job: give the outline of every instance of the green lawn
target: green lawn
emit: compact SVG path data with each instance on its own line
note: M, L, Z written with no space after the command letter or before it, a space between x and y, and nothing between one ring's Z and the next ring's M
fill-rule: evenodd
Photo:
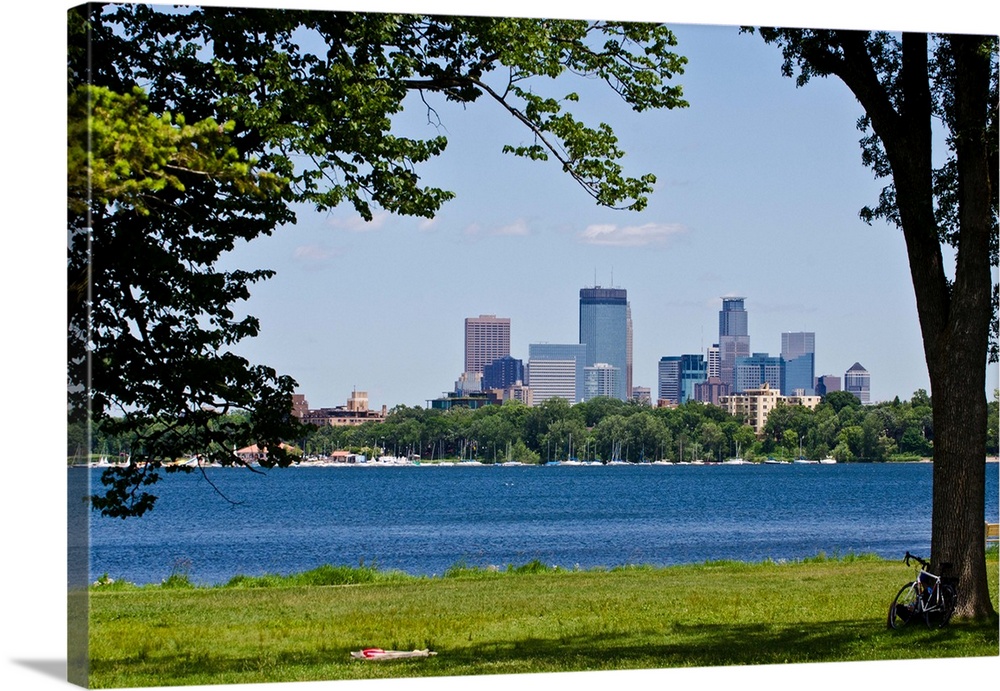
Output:
M347 585L287 585L279 578L266 587L250 578L237 586L204 588L98 587L91 590L91 686L103 687L264 682L598 670L999 655L997 621L981 625L959 623L934 631L922 626L900 631L886 629L887 604L914 572L900 563L864 557L776 564L729 563L579 572L524 567L520 573L469 571L433 579L364 574L363 582ZM429 648L439 654L430 658L377 662L352 660L350 651L367 647L407 650ZM998 601L997 560L993 555L989 562L994 603Z

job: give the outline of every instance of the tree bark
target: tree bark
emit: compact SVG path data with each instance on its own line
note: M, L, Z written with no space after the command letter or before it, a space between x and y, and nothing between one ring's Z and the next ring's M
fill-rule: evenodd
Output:
M932 531L932 563L947 576L945 566L950 563L958 582L959 601L956 616L982 619L994 613L988 589L984 553L985 448L987 432L987 404L984 382L992 309L989 240L992 229L992 190L986 137L990 74L989 54L978 37L951 36L948 43L954 63L954 130L959 192L959 240L955 279L952 287L950 311L945 328L937 334L933 362L928 349L935 426L934 477Z
M854 33L841 36L844 61L836 73L851 88L870 117L872 126L882 143L892 171L900 224L905 240L930 382L935 433L934 453L931 561L936 573L958 579L957 617L979 619L994 615L988 589L984 542L985 458L987 407L985 381L990 322L992 315L989 240L992 229L992 191L986 137L991 62L981 36L952 36L943 38L952 59L953 129L958 174L959 220L956 266L953 282L946 275L941 247L942 231L935 216L931 146L932 111L927 35L904 34L902 44L901 98L896 108L878 80L863 42Z

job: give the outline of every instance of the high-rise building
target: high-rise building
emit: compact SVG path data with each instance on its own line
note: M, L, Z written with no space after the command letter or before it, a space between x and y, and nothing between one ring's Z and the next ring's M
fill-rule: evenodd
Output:
M618 368L606 363L598 363L584 368L584 402L599 397L613 397L615 391L619 390L619 381L621 377L621 372Z
M630 303L626 303L626 397L631 400L633 396L633 327Z
M783 332L781 336L781 357L784 362L784 379L781 385L781 393L785 396L790 396L798 390L805 395L813 395L815 384L815 332Z
M599 287L580 289L579 320L579 343L586 346L585 366L590 366L600 363L605 363L617 368L627 375L629 359L628 337L629 327L627 293L625 289ZM627 387L626 376L620 376L613 397L622 400L627 400Z
M744 305L745 297L722 297L723 307L719 314L719 345L720 356L719 375L723 382L735 388L735 377L734 368L737 357L750 357L750 346L748 328L748 316Z
M771 356L767 353L753 353L751 357L737 357L734 366L734 383L730 390L734 393L740 393L753 389L757 389L766 383L774 391L780 393L781 385L783 378L783 362L781 356Z
M495 360L483 368L482 386L484 390L497 389L505 389L525 380L523 362L508 355Z
M695 400L695 386L702 383L707 379L707 363L704 357L700 354L686 354L681 356L681 404L691 400Z
M687 354L679 356L665 356L660 359L658 367L658 402L680 405L690 400L695 400L695 387L706 380L707 363L701 354Z
M531 389L533 404L538 405L552 398L561 398L572 405L583 398L577 396L577 363L575 359L541 359L533 360L529 359L527 370L529 388Z
M533 390L533 398L536 405L553 396L562 397L572 404L582 401L584 396L584 371L586 355L586 346L582 344L561 344L537 343L529 345L529 357L525 372L526 384ZM550 366L547 361L570 362L568 369L565 365Z
M465 372L482 373L484 367L497 359L510 355L510 318L499 318L494 315L481 315L477 317L465 318Z
M870 403L870 373L862 366L857 362L844 374L844 390L854 394L862 403L866 405Z
M707 378L720 378L720 349L718 344L714 344L708 348L706 357L707 365L706 374Z
M658 391L657 400L659 404L677 405L681 404L681 356L664 356L658 362Z
M826 396L828 393L841 390L841 378L837 376L826 374L828 375L822 375L816 378L815 389L815 394L819 396Z
M694 395L695 400L716 405L719 405L722 398L730 395L730 387L722 382L721 379L717 377L709 377L703 382L695 384Z

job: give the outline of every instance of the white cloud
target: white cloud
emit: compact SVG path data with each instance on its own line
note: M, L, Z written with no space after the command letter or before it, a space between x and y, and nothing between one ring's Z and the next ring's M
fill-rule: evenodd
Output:
M476 238L488 236L501 237L524 237L530 235L531 231L527 222L523 219L518 219L503 226L484 226L477 222L473 222L463 230L465 237Z
M350 232L369 232L377 230L383 227L388 219L392 216L389 212L385 211L374 214L371 221L365 221L361 216L353 216L346 218L333 218L328 222L332 228L343 230Z
M293 255L294 261L310 266L322 265L340 254L337 250L331 249L322 245L310 244L312 245L301 245L295 248Z
M494 235L505 236L526 236L530 234L530 229L526 221L522 219L518 219L512 223L495 229L490 233Z
M664 245L671 236L684 232L684 227L678 224L647 223L639 226L620 226L613 224L600 224L588 226L578 237L582 243L594 245L629 247L639 247Z
M435 216L436 217L421 219L418 225L418 230L423 231L430 231L434 229L438 224L439 217Z

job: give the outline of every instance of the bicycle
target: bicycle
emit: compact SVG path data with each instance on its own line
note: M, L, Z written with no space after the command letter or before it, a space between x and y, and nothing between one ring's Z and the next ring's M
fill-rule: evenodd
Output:
M957 592L954 586L954 579L944 578L928 571L930 564L920 557L906 552L904 561L908 567L911 559L916 561L920 566L915 580L903 586L897 594L889 608L888 619L888 627L898 629L914 621L921 620L930 628L943 626L948 623L954 611L957 599ZM947 569L949 565L943 563L942 568Z

